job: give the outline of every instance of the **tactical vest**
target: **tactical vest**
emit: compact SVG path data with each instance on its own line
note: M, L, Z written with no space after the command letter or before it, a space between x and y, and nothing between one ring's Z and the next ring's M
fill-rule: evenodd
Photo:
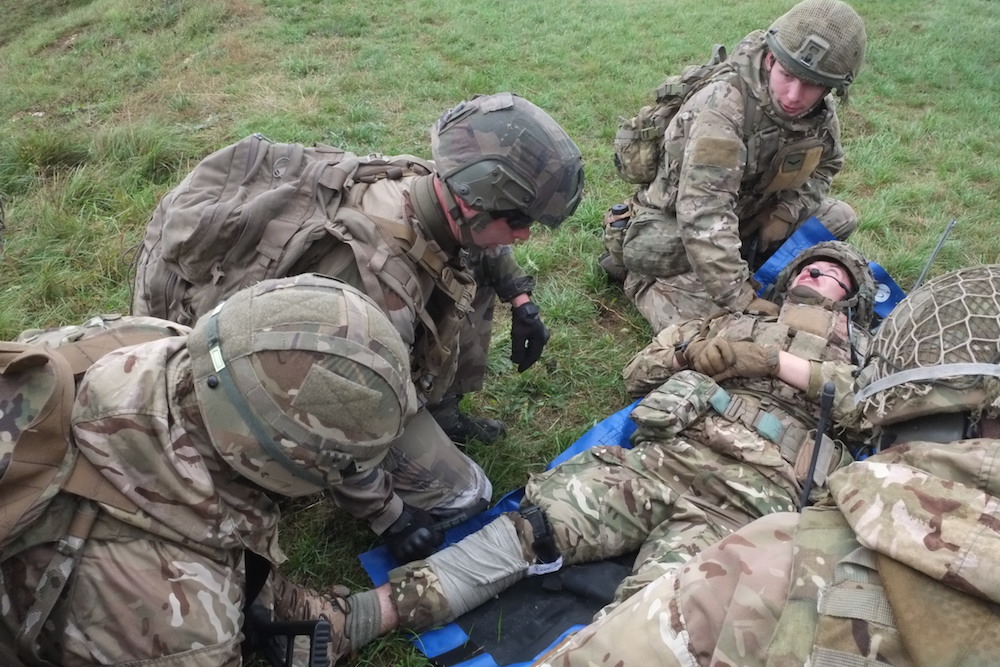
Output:
M135 273L132 314L158 317L189 325L231 294L261 280L315 271L320 263L327 274L354 283L390 314L389 301L404 303L419 323L417 337L401 329L404 340L415 345L413 364L414 382L432 399L446 390L454 367L460 321L469 310L476 285L465 268L445 255L437 244L412 226L367 214L358 207L367 185L383 179L396 180L433 173L433 164L410 155L361 157L333 147L275 143L256 133L207 157L158 203L133 261ZM421 289L422 277L429 276L436 289Z
M774 112L760 77L765 48L762 31L744 37L734 52L704 84L724 82L740 91L743 99L742 140L746 148L746 157L733 211L738 221L745 253L752 254L761 221L754 217L763 212L773 213L783 192L800 188L811 178L821 163L826 150L835 150L839 140L839 127L832 98L828 96L806 117L793 120L783 119ZM605 247L613 257L630 271L643 275L664 278L691 271L675 212L686 140L673 137L683 131L687 109L683 107L666 128L655 178L635 194L630 218L616 227L606 223L604 237ZM787 220L780 235L790 235L796 220Z
M769 666L812 664L817 667L867 667L913 665L984 665L996 663L996 642L1000 634L1000 618L991 604L950 587L885 556L861 547L837 507L809 508L802 515L795 537L795 552L788 596L767 652Z
M770 376L758 378L732 378L726 381L726 397L718 397L711 405L719 415L730 421L738 421L777 445L783 458L794 466L799 483L804 480L808 461L816 439L815 431L818 417L818 402L808 398L806 393L775 377ZM850 363L847 321L843 314L819 306L785 303L776 319L755 317L727 318L726 323L713 332L712 321L707 322L708 336L718 336L731 341L749 341L761 344L777 345L782 350L816 362L831 361ZM843 447L824 438L817 470L816 483L822 485L828 473L850 461L850 457ZM811 395L818 396L820 389L816 387Z

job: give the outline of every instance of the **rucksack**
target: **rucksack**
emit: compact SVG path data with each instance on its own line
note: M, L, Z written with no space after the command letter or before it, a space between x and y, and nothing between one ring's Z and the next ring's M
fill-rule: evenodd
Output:
M125 346L146 342L177 334L167 323L160 327L143 318L136 320L101 321L99 326L84 325L37 333L38 340L58 338L68 341L57 347L41 342L0 342L0 426L13 441L8 440L0 449L0 549L5 548L41 515L58 492L65 491L129 511L136 511L135 505L106 480L85 457L78 455L70 434L70 418L78 381L92 364L107 353Z
M470 309L476 286L471 277L449 265L438 246L418 236L410 226L364 214L357 205L369 184L379 180L433 174L433 163L410 155L362 157L332 146L274 142L256 133L211 154L198 163L181 183L161 198L148 223L145 237L134 257L132 313L162 318L188 325L236 291L266 279L311 272L317 260L340 253L332 264L360 276L360 288L388 312L385 295L390 294L413 309L422 327L414 352L414 378L429 397L444 391L453 371L461 320ZM433 279L437 289L432 297L422 294L414 263ZM339 277L336 269L325 270L334 277Z
M711 58L705 64L688 66L680 74L667 77L654 91L654 103L643 107L632 118L622 118L613 143L614 164L620 177L627 182L644 185L652 182L656 175L662 154L666 129L683 104L706 84L722 75L735 71L724 46L718 44L713 47ZM734 77L738 85L743 89L746 106L744 136L750 136L755 116L753 107L755 103L753 96L747 93L740 78ZM744 47L742 42L736 49Z

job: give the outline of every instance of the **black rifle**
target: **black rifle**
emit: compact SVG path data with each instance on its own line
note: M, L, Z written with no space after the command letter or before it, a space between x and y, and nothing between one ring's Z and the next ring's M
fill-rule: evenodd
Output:
M300 636L309 637L308 667L331 667L328 655L328 646L331 640L331 630L329 622L324 619L299 621L279 621L271 620L269 611L262 605L256 604L250 607L249 611L245 616L244 629L247 645L244 653L256 653L262 656L271 667L292 667L295 644L295 639Z
M813 486L815 472L819 454L828 425L830 414L832 410L835 388L833 382L827 382L822 387L820 399L820 409L814 444L806 479L802 491L799 502L799 511L803 510L809 502L809 495Z

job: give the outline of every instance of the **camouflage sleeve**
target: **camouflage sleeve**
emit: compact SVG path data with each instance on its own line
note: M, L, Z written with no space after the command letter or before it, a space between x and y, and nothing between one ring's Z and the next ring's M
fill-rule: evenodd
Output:
M819 389L827 382L833 383L835 392L832 416L833 420L838 422L852 415L855 404L855 374L857 366L845 362L827 361L818 364L818 378L811 378L807 398L815 403L819 402Z
M782 192L778 199L777 207L787 210L788 219L794 223L801 220L820 205L830 192L834 176L843 169L845 161L844 154L840 140L840 130L839 121L834 111L825 126L821 129L820 135L825 145L820 164L809 179L799 188Z
M644 396L667 380L675 372L674 359L680 346L694 339L700 331L702 320L688 320L661 330L651 343L633 357L624 368L622 373L628 393L635 398Z
M679 122L684 123L684 143L675 210L688 261L710 297L716 304L733 312L741 310L752 297L753 292L748 284L750 270L740 253L741 243L738 218L735 210L747 157L747 151L742 134L744 98L739 88L723 81L705 87L689 100L680 113ZM677 147L666 146L669 154L676 154Z
M492 251L484 251L480 261L480 273L483 280L494 288L499 299L508 302L519 294L530 294L535 289L535 281L533 277L527 274L514 257L511 246L507 245L498 248Z
M341 484L330 488L330 492L336 503L350 515L368 521L373 531L380 534L402 514L403 502L394 492L391 474L379 468L375 468L370 470L350 476L345 476Z
M828 483L837 505L856 534L859 543L963 592L996 602L1000 599L1000 579L996 575L996 565L1000 560L1000 528L996 519L998 499L994 494L1000 473L1000 440L981 438L948 443L912 442L896 446L830 474Z
M792 568L793 538L799 515L794 513L777 513L759 519L697 555L677 573L660 577L607 615L570 636L535 664L545 667L562 667L600 665L666 665L766 664L767 650L786 600Z

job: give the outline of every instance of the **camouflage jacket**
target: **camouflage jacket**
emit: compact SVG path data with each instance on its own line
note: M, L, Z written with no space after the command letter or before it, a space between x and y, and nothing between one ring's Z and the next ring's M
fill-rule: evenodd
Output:
M81 379L72 411L71 434L77 453L92 462L107 480L138 507L137 512L106 504L93 534L127 536L137 539L156 538L175 543L221 561L229 553L249 548L276 564L285 560L277 541L278 506L263 491L241 479L213 448L201 418L190 373L185 336L177 335L108 353L96 361ZM67 493L61 493L51 500L43 517L26 527L20 537L4 550L2 558L61 536L73 514L75 503L59 500ZM175 330L184 332L188 328L159 321ZM28 332L27 340L37 339L41 332ZM136 317L134 321L155 322L154 318ZM65 330L81 333L82 327L70 327Z
M99 359L86 374L78 390L72 418L72 434L79 451L139 507L139 513L129 514L112 507L104 508L118 520L163 538L202 549L228 550L248 548L277 564L285 560L277 541L278 507L262 489L243 481L214 449L202 421L194 391L185 337L174 337L113 352Z
M730 57L735 70L702 87L683 105L666 129L662 161L653 182L635 194L638 204L663 211L661 235L681 238L687 259L713 301L725 308L734 305L751 273L740 252L754 244L756 215L772 215L792 225L816 208L829 193L833 177L843 168L844 160L834 99L829 95L804 117L789 120L776 110L769 93L764 65L764 31L756 31L745 38ZM751 95L757 100L752 136L744 136L746 107L744 95ZM794 179L781 176L796 159L801 167L803 155L810 156L804 163L818 162L812 172L801 172Z
M733 341L745 341L778 345L781 349L814 362L817 377L810 384L810 390L805 392L777 378L731 378L724 381L724 388L731 393L761 398L767 397L765 402L784 408L800 418L807 418L814 427L819 395L811 389L833 381L836 391L832 418L839 421L853 410L854 365L851 361L850 344L846 316L823 307L785 302L777 317L722 313L713 318L686 321L662 330L649 345L637 354L622 371L626 386L632 396L640 397L654 390L675 374L674 359L684 345L697 338L721 337Z
M509 300L521 293L531 293L535 283L517 263L509 247L463 250L441 225L428 225L419 221L413 212L410 200L410 188L419 176L396 179L384 179L366 186L355 204L367 217L407 227L442 267L460 283L478 282L495 290L501 299ZM375 288L384 292L375 299L383 304L406 344L411 346L430 345L428 324L420 319L421 308L433 314L450 312L447 297L435 288L435 277L410 253L402 253L401 258L409 264L411 274L417 276L419 284L415 292L423 302L407 303L396 294L378 285L372 285L358 268L353 249L331 237L319 245L321 252L312 252L293 269L296 273L314 272L339 278L370 294ZM457 363L458 331L461 322L444 322L439 319L432 324L452 354L446 369L433 381L439 393L447 389ZM417 388L422 389L419 369L414 369ZM419 351L415 355L414 364L420 364Z
M744 665L891 665L996 664L995 642L1000 626L995 606L1000 600L1000 584L995 571L1000 559L1000 532L996 519L1000 490L1000 440L978 439L945 444L916 442L899 445L834 473L829 480L835 505L812 508L801 515L786 513L766 516L704 551L675 575L659 579L599 622L572 637L538 664L554 666L632 664L685 665L739 664ZM617 641L625 632L630 642Z

